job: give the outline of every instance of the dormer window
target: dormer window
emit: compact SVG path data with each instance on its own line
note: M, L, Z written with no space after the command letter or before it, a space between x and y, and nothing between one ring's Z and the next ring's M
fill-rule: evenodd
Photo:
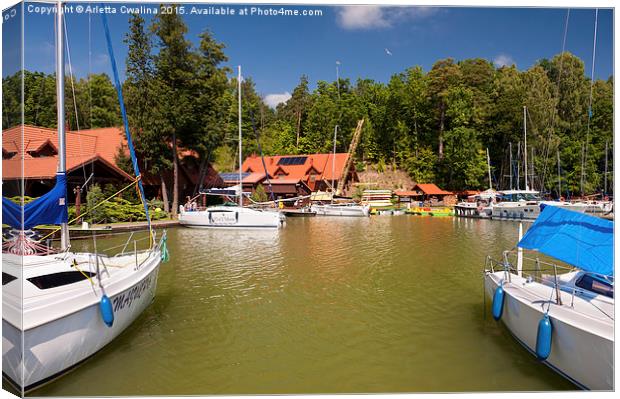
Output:
M16 152L12 152L8 151L3 148L2 153L2 159L4 160L13 158L16 154Z
M47 140L47 141L37 148L38 149L27 151L28 154L34 158L54 156L58 154L56 147L52 144L50 140Z

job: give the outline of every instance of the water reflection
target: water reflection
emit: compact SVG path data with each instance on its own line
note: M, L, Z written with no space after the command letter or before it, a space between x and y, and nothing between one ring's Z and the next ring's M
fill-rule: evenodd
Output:
M110 346L68 376L34 393L38 395L199 394L389 392L544 390L573 389L571 385L539 363L513 340L507 331L489 316L483 320L482 270L485 256L514 246L517 236L517 224L484 220L399 216L362 218L290 218L285 228L278 231L254 231L174 229L169 231L171 262L162 266L156 300L136 323Z

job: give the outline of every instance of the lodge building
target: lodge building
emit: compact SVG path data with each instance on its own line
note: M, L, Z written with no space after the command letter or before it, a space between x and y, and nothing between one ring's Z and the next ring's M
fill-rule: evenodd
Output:
M2 131L2 162L3 196L8 197L20 195L23 178L25 196L36 197L46 194L54 185L58 162L58 134L56 129L46 128L27 125L18 125ZM117 165L117 157L121 154L129 156L123 128L112 127L74 131L66 131L66 164L69 204L75 201L74 187L82 185L93 175L89 183L104 185L110 183L118 186L129 184L134 178L133 172L128 173ZM194 152L179 148L178 155L180 160L179 175L180 198L193 194L197 186L198 180L203 177L203 188L221 187L223 182L210 164L206 166L206 171L200 171L200 161ZM149 174L143 162L140 162L143 183L147 198L162 198L161 179L165 179L169 192L172 187L172 172L157 175Z
M262 158L254 153L245 160L242 165L242 183L244 192L255 192L258 186L262 185L268 195L271 191L276 199L292 198L302 196L306 196L313 192L320 191L331 191L332 184L337 187L344 177L344 194L350 190L351 185L359 181L355 168L351 166L349 170L345 171L349 157L348 153L325 154L291 155L266 156ZM238 172L220 174L226 188L239 184Z

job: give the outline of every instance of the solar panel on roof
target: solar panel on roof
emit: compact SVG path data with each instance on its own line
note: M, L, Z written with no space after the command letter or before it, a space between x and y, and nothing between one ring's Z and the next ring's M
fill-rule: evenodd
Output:
M238 181L239 179L239 174L236 172L228 172L224 173L220 173L219 176L225 181ZM242 173L242 179L244 179L251 174L247 172L243 172L245 173Z
M278 165L286 166L293 165L301 165L305 164L307 157L308 156L298 156L294 157L286 157L280 158L279 162L278 160Z

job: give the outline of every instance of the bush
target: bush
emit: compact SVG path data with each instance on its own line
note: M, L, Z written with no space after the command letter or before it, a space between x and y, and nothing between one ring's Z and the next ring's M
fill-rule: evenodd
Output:
M95 184L88 190L86 204L82 208L82 212L85 220L91 223L108 223L123 222L146 221L146 214L143 205L139 200L135 201L130 201L119 196L113 198L106 202L101 203L106 197L99 186ZM168 214L161 209L161 201L155 200L148 202L151 220L156 220L168 218ZM70 206L69 211L70 219L75 218L75 206ZM101 204L98 207L94 208L97 204ZM87 211L93 209L90 213ZM130 191L131 189L125 190Z
M16 196L9 198L11 201L17 204L21 204L21 196ZM36 199L37 198L26 196L23 197L24 200L24 204L26 204Z
M88 222L95 223L100 220L104 219L104 206L94 207L105 199L105 198L100 186L97 184L93 184L88 190L86 196L86 206L82 214L86 213L87 211L92 209L84 218Z
M251 196L252 200L256 202L265 202L269 199L265 189L263 185L259 184L256 189L254 193Z

